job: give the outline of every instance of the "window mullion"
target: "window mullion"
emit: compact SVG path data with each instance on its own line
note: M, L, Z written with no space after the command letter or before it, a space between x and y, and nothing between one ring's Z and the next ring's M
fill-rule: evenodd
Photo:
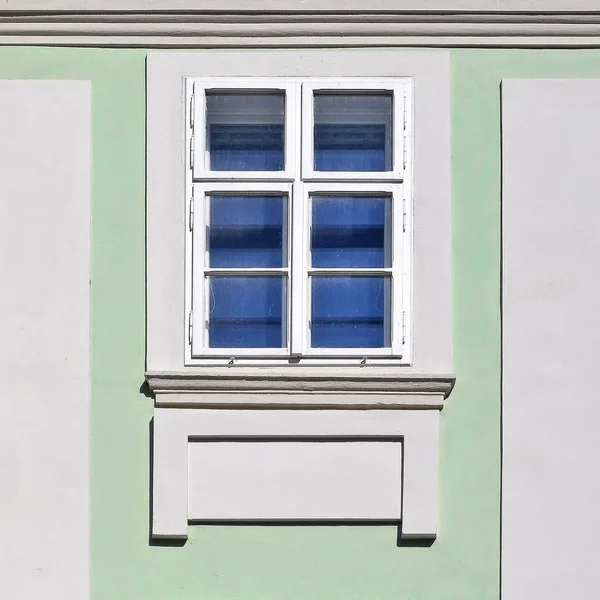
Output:
M305 274L306 270L304 240L306 236L305 231L306 227L303 186L302 181L296 181L293 186L292 195L292 207L291 230L292 234L291 257L291 275L290 279L291 287L291 306L290 310L291 322L291 339L290 350L292 355L298 356L303 353L304 344L306 312L305 301Z
M393 196L392 209L392 221L393 225L392 232L392 286L391 295L392 299L391 324L391 339L392 353L397 356L402 354L404 342L403 335L403 313L405 309L403 296L405 291L403 262L404 258L404 245L406 233L404 229L405 215L404 186L401 186Z
M291 167L294 179L291 191L289 229L290 250L288 260L290 271L289 279L290 289L288 311L290 324L289 329L290 334L289 343L290 353L293 357L302 355L305 343L304 334L305 309L304 294L305 285L303 280L305 267L303 258L305 251L304 245L305 229L305 209L304 188L301 178L302 152L302 143L303 137L301 133L303 121L302 106L302 84L296 81L293 94L288 94L288 99L293 98L293 103L288 100L288 113L290 134L294 136L293 144L294 150Z

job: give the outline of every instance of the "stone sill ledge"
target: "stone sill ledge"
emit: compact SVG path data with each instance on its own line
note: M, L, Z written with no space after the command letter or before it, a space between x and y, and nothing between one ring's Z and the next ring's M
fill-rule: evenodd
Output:
M309 367L282 368L272 367L213 367L174 372L146 372L146 380L151 391L155 396L157 406L251 407L334 408L413 408L441 409L456 382L453 374L427 374L402 371L398 369L378 367L319 368Z

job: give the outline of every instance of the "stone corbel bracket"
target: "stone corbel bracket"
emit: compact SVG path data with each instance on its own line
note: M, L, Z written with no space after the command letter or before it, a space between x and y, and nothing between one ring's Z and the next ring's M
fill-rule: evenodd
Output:
M391 368L299 369L243 368L221 368L147 374L147 383L155 396L153 462L153 504L152 535L156 538L187 539L189 522L240 521L273 522L362 521L399 523L402 539L434 539L437 534L438 490L438 447L440 410L454 383L453 375L400 374ZM265 462L257 466L254 457Z

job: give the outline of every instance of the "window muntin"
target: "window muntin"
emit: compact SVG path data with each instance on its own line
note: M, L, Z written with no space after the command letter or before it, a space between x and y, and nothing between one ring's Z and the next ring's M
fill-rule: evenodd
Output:
M189 237L190 318L191 358L212 357L300 358L384 356L402 358L405 341L405 327L410 301L410 232L406 232L407 206L405 172L404 106L411 87L408 80L252 80L242 78L229 80L189 80L188 89L193 87L190 148L197 148L197 131L204 131L205 152L201 169L192 157L190 187L193 192L193 213L202 215L202 227L194 227ZM319 141L318 127L326 124L329 148L337 147L327 160L340 170L316 171L305 161L318 159L313 145ZM223 136L213 147L223 155L211 159L211 125L231 126L229 143ZM283 137L283 170L273 171L274 138ZM244 169L258 167L264 170L224 170L223 165L237 162ZM370 143L373 152L362 164L357 157ZM357 164L375 165L386 170L357 170ZM204 117L199 123L195 114L202 105ZM234 127L257 127L252 132Z

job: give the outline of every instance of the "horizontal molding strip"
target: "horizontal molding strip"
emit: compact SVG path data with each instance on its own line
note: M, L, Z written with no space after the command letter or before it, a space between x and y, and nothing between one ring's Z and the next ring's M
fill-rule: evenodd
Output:
M402 11L407 12L438 12L442 13L481 12L491 13L506 12L535 12L540 13L600 11L597 0L372 0L366 11L364 0L259 0L168 0L3 0L0 12L102 12L106 13L125 12L167 12L171 13L186 12L277 12L310 12L321 13L332 12L365 13Z
M309 393L207 393L181 392L177 393L156 393L155 407L186 408L229 408L233 409L256 408L323 409L442 409L444 405L444 393L362 393L333 393L329 392Z
M207 11L182 13L174 11L162 13L148 11L140 13L106 12L102 13L42 12L28 14L0 12L0 45L107 46L207 48L284 46L289 47L411 46L524 47L600 47L600 5L598 11L582 13L563 13L549 12L537 14L517 13L428 13L411 14L399 11L367 14L339 12L324 14L318 11L302 13L269 12L221 13Z
M196 399L192 398L175 399L171 398L157 399L157 404L221 404L225 399L216 395L237 394L244 397L233 398L230 402L236 404L281 404L284 400L291 405L339 405L347 404L353 406L386 404L395 405L418 404L424 407L437 406L451 393L456 377L451 374L414 374L381 367L368 368L354 367L327 368L295 367L290 368L248 367L208 367L182 372L146 372L146 380L151 391L155 394L211 394L213 398ZM398 399L398 395L421 395L440 395L439 402L420 399ZM360 398L345 401L340 397L347 394L360 395ZM303 396L302 400L295 398L284 399L285 394ZM317 393L322 396L308 401L306 396ZM328 401L324 395L330 395Z

